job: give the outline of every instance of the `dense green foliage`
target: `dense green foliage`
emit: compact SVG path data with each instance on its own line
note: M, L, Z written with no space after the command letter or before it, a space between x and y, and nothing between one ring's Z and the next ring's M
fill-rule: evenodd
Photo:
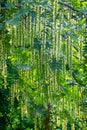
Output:
M0 0L0 130L87 130L87 4L86 0L36 0Z

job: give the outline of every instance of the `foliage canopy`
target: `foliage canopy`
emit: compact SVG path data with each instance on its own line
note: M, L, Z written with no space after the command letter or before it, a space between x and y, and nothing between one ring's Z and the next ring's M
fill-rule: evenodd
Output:
M86 0L43 0L0 0L0 129L3 130L86 130L87 124L87 60L87 4Z

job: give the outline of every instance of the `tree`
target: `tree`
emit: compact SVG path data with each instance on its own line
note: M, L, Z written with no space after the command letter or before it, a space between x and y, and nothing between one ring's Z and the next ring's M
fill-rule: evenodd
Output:
M38 130L48 130L65 129L69 130L74 129L86 129L87 121L87 106L86 97L87 91L86 87L87 81L87 68L87 44L87 2L79 0L59 0L44 0L46 1L35 0L27 1L29 0L15 1L0 1L1 8L0 12L1 12L0 18L1 42L0 56L1 58L0 63L2 76L0 77L1 83L1 94L2 96L0 101L2 104L2 99L4 100L2 107L0 107L1 112L1 116L0 116L5 124L5 129L20 129L26 130L31 129ZM8 90L8 98L6 97L5 90ZM7 111L3 109L7 102Z

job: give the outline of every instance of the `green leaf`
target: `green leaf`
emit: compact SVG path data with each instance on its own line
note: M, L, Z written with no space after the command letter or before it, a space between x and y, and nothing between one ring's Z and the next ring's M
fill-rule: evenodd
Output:
M13 3L7 3L6 5L6 9L10 9L15 7L15 4Z
M18 66L19 69L30 70L32 69L32 66L20 64Z
M30 2L28 0L24 0L24 3L28 4L26 3Z
M87 100L83 102L82 105L83 107L87 108Z
M17 17L13 18L15 19L10 19L6 21L6 24L10 25L8 24L13 25L17 26L19 22L19 18Z
M0 31L3 27L3 24L1 22L0 25Z
M33 46L36 50L40 51L41 50L42 40L37 38L34 38L34 46Z
M84 18L80 20L79 19L78 24L83 25L86 21L86 19Z
M50 62L49 63L50 67L52 70L53 71L58 70L56 71L61 71L62 67L62 60L61 59L57 61L55 57L53 56Z
M83 49L84 54L87 54L87 46L84 46Z
M77 41L78 39L78 38L73 32L69 31L67 33L72 39Z
M0 111L0 118L4 116L3 115Z
M85 14L87 15L87 7L84 7L84 9L83 7L81 11Z
M38 115L39 113L40 115L45 114L45 110L43 105L41 104L38 105L37 104L35 108Z

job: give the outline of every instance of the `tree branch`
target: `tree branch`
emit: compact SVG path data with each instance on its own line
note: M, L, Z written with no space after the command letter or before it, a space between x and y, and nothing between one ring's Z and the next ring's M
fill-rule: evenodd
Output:
M78 13L85 16L86 18L87 16L84 12L80 12L82 11L76 9L68 4L64 2L60 2L59 0L58 4L63 5L65 6Z

